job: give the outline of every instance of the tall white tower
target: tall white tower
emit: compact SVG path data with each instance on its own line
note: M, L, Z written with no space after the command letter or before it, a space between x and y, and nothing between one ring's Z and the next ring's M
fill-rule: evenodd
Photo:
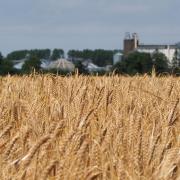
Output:
M139 44L139 40L138 35L137 33L133 33L132 36L132 37L134 40L134 48L137 49Z

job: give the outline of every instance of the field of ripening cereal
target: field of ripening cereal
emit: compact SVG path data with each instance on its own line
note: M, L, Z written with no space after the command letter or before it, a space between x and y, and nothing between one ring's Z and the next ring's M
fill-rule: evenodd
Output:
M54 180L125 180L180 180L180 79L173 77L150 77L146 76L124 77L119 76L99 77L94 76L88 77L75 75L75 76L64 77L48 75L32 75L23 77L13 76L0 77L0 179L5 180L14 180L18 179L31 180L43 180L47 179Z

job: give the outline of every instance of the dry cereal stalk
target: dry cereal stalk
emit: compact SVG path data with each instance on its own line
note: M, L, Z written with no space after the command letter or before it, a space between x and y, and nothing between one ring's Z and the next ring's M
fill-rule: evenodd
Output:
M12 125L8 125L2 132L0 135L0 139L1 138L10 131L13 127Z
M42 176L42 180L44 180L48 179L48 176L53 169L55 169L55 168L56 164L58 164L58 160L52 160L49 165L45 168L43 173ZM57 175L55 174L55 170L54 171L54 172L53 176Z
M33 157L39 148L51 138L49 137L51 136L47 135L45 136L39 139L41 140L37 141L37 143L32 147L27 155L20 160L23 161L24 167L26 167L30 164Z
M180 125L179 106L180 82L179 77L167 76L158 76L154 71L151 76L147 75L141 76L137 75L133 76L120 76L115 74L103 76L83 76L79 74L65 76L61 76L49 74L38 74L34 72L33 74L20 76L6 76L0 77L0 116L1 120L0 125L0 179L19 180L19 179L30 180L46 179L95 180L132 180L140 179L144 180L148 179L155 180L180 180Z

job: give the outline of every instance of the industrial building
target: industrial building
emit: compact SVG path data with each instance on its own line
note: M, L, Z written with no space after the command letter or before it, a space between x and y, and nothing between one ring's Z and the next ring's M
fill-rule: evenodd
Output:
M173 45L148 45L140 44L140 42L137 33L133 33L132 36L130 33L126 33L126 35L124 41L124 54L125 56L132 52L136 51L141 52L153 54L153 53L158 52L163 53L167 58L170 64L171 64L173 59L176 53L180 55L180 50L179 46L175 44Z

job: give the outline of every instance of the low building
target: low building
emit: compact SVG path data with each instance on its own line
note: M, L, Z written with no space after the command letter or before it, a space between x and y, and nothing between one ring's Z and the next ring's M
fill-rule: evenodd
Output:
M27 61L27 58L23 58L25 59L16 60L12 60L13 64L13 67L18 70L21 70L23 65L24 65L25 61Z
M16 60L11 61L13 62L13 67L18 70L21 70L24 64L28 59L24 58L26 59ZM43 69L47 69L50 63L50 60L44 59L40 59L41 63L40 67Z
M71 62L65 59L59 59L55 61L51 61L47 59L40 59L41 63L40 67L45 70L49 70L54 69L65 71L73 72L75 69L75 65ZM29 60L27 59L23 59L19 60L15 60L13 61L14 65L13 65L15 69L21 70L23 65L24 65L25 61Z
M106 71L106 68L104 67L100 67L90 62L90 63L87 64L86 69L87 71L88 69L88 72L92 73L93 72Z

